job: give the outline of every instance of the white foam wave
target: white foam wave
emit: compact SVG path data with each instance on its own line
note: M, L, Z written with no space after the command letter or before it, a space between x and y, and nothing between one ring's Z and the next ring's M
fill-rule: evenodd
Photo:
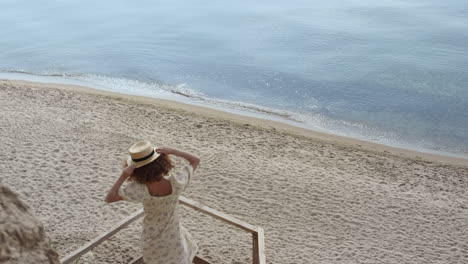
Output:
M84 86L126 94L138 95L156 98L172 100L194 105L199 105L229 112L287 123L296 126L321 132L338 135L356 138L388 145L412 149L425 152L433 152L451 156L466 157L466 153L462 150L454 152L440 150L440 147L434 146L427 147L428 142L407 143L400 136L360 123L342 120L335 120L318 113L306 112L308 113L299 113L286 110L269 108L264 106L243 102L226 100L215 98L209 98L202 93L190 88L188 84L171 85L158 80L154 81L143 81L118 77L113 77L94 74L81 74L54 72L29 72L20 70L8 71L0 71L0 79L25 80L39 82L74 84Z
M248 114L249 113L259 115L264 118L272 116L300 123L305 119L300 115L290 111L274 109L253 104L236 101L231 101L207 97L202 93L190 88L188 84L184 83L175 85L167 84L161 81L143 81L125 78L108 76L93 74L78 74L54 72L29 72L21 70L11 70L0 73L0 78L9 78L42 82L65 83L75 84L88 86L99 89L128 94L138 95L180 101L187 103L201 105L216 108L221 108L226 111L237 110L236 113Z

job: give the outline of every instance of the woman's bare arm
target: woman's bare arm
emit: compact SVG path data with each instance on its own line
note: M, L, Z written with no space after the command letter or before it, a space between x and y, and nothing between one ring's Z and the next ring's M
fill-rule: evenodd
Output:
M190 163L194 170L198 167L200 160L198 157L190 153L166 147L164 147L156 149L156 153L157 152L161 154L164 154L177 156L185 159Z
M105 200L107 203L111 203L116 202L122 200L122 199L123 198L118 195L118 191L121 186L130 175L132 175L133 171L135 168L136 167L134 165L126 166L123 170L120 176L108 192L106 197Z

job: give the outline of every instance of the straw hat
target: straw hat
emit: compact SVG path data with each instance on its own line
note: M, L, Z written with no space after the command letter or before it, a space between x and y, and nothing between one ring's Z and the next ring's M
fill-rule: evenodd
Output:
M127 164L129 165L133 165L137 168L141 167L150 163L159 157L159 155L156 151L156 148L152 146L151 142L144 140L146 141L140 141L133 144L129 149L129 154L130 154L127 160Z

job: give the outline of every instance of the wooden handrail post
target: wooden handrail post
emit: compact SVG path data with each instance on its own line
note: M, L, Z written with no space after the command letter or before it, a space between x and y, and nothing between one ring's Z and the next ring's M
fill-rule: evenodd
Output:
M258 246L257 250L258 254L258 263L261 264L266 264L265 246L264 229L260 227L258 227L257 239L258 241Z
M259 254L258 239L258 233L252 233L252 249L253 247L252 254L252 263L255 264L259 264Z

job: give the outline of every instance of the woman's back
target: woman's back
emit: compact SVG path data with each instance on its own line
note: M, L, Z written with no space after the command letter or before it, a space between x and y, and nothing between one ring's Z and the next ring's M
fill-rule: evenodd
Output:
M164 178L163 179L157 182L146 183L146 186L149 194L154 197L160 197L167 196L172 194L172 186L170 181Z

